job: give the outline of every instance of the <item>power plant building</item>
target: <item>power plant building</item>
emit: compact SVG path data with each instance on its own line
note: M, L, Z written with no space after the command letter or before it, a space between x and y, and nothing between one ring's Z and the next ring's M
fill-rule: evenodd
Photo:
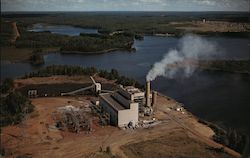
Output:
M100 99L100 104L103 110L110 115L110 124L115 126L122 127L126 126L131 123L132 123L133 126L137 124L139 119L138 116L139 104L130 100L129 100L118 92L114 92L116 93L107 93L101 94L99 95Z
M144 114L145 115L152 115L153 111L153 107L156 103L157 93L155 92L154 91L151 95L150 86L150 82L147 82L146 91L146 93L132 86L124 87L121 84L117 91L112 93L103 93L99 94L100 105L103 111L107 113L109 116L110 120L110 124L115 126L122 127L127 126L130 124L134 125L138 124L139 118L139 112Z
M119 93L132 102L136 102L140 104L138 105L141 106L143 105L143 103L145 97L145 93L140 90L139 89L132 86L123 87L121 84L118 90L118 94Z

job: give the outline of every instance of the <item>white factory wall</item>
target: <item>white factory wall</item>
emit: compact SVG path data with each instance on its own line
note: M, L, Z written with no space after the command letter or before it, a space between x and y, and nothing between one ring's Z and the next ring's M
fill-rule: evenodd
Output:
M138 112L139 108L138 110L139 106L138 103L131 103L130 105L130 109L129 109L118 111L118 125L119 127L123 127L124 125L128 125L128 124L130 121L133 122L133 126L134 125L138 123Z

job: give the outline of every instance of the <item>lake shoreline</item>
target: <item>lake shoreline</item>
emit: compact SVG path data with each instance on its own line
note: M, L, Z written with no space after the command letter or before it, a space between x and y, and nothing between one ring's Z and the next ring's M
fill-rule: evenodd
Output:
M110 52L121 51L136 52L136 48L128 48L130 49L122 48L113 48L111 49L104 50L98 51L89 52L73 51L61 51L58 53L65 54L76 54L89 55L93 54L93 55L97 54L112 53Z

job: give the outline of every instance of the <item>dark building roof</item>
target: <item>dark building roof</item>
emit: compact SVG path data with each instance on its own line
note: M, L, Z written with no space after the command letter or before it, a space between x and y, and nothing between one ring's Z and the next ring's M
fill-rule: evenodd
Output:
M118 111L126 109L122 104L113 97L112 98L112 94L108 93L104 93L106 94L100 94L100 97L104 100L116 111Z

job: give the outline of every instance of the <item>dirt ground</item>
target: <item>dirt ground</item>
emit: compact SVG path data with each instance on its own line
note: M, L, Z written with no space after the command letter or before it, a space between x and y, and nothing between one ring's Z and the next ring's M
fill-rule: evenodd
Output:
M53 128L49 128L55 126L53 119L52 113L56 111L58 107L62 107L68 105L78 106L76 104L81 104L83 99L85 104L90 102L90 98L63 98L43 98L33 99L32 102L35 106L35 111L29 115L26 121L19 125L13 126L8 127L3 129L1 136L1 143L5 148L7 153L10 157L20 155L32 155L32 157L68 157L70 154L74 157L81 157L82 155L86 155L90 152L96 151L94 147L101 143L98 141L88 141L94 143L87 145L90 143L80 143L91 138L90 137L95 137L96 132L91 133L93 134L88 134L84 132L77 134L69 132L63 132ZM93 130L98 132L100 127L93 125Z
M55 84L72 83L83 83L92 82L90 78L87 76L71 76L57 75L59 76L43 77L35 77L24 79L16 79L15 81L15 85L16 87L20 87L25 85L42 84Z
M44 84L55 84L72 83L92 83L92 82L89 76L75 76L55 75L56 76L44 77L35 77L24 79L16 79L14 83L15 84L15 88L19 88L27 85ZM106 79L102 78L97 75L95 75L94 78L96 82L101 82L102 84L107 83L114 83L114 81L109 81Z
M154 127L122 130L111 126L101 127L97 121L93 121L93 130L90 134L83 131L80 133L73 133L56 129L52 113L56 111L58 107L69 105L77 106L81 104L89 104L92 97L88 96L82 97L67 97L45 98L40 98L32 99L32 102L35 106L35 111L29 115L21 124L6 127L2 129L1 138L1 145L5 148L7 157L14 157L22 155L42 158L55 157L69 157L73 158L84 157L112 157L112 155L119 157L145 157L150 153L157 153L152 157L174 157L174 155L179 155L179 157L189 157L192 155L201 155L205 153L214 157L229 157L229 155L224 153L214 151L210 149L223 147L216 143L209 138L214 134L212 130L206 126L197 122L195 117L185 110L182 112L174 110L181 105L169 98L159 95L157 98L157 104L155 107L155 112L154 117L162 122ZM240 157L239 154L225 147L225 151L236 157ZM141 150L135 153L136 148ZM150 143L153 146L150 148ZM164 152L165 150L170 152Z

